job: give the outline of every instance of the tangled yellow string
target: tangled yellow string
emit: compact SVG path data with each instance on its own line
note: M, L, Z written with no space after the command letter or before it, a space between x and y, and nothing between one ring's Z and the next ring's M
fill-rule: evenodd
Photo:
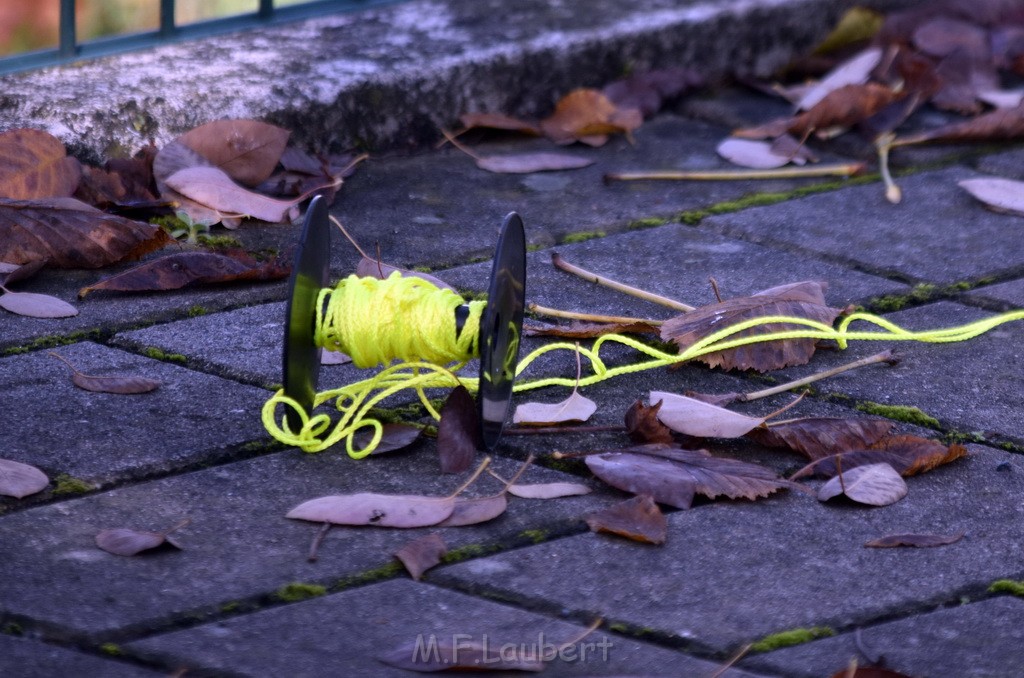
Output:
M358 367L371 367L401 360L368 379L315 394L314 408L333 399L342 415L332 430L329 414L310 414L280 390L265 403L262 414L263 424L275 439L310 452L322 451L345 439L347 454L356 459L369 455L379 444L383 431L381 422L366 416L377 403L402 390L414 389L423 405L436 420L441 417L424 393L425 389L450 387L461 384L471 391L477 391L479 379L459 377L454 374L478 354L477 335L485 302L470 302L470 313L460 333L455 326L454 309L465 302L457 293L435 287L429 282L395 273L385 281L351 276L333 288L321 291L315 334L317 344L349 354ZM912 332L871 313L852 313L835 327L810 319L778 315L754 318L728 326L702 339L679 353L667 353L626 336L614 334L601 335L589 349L567 342L552 342L533 351L520 362L515 375L521 375L535 359L546 353L559 350L577 351L588 359L593 373L580 379L553 377L515 383L513 390L519 392L550 386L588 386L625 374L685 362L710 353L768 341L803 338L834 341L844 350L850 340L884 340L947 343L968 340L1007 322L1024 319L1024 310L1016 310L960 326L936 330ZM600 357L601 346L609 342L625 345L649 356L651 360L609 368ZM279 423L275 416L278 404L294 409L303 423L298 431L291 430L284 416ZM733 338L737 334L754 328L783 322L798 328ZM352 436L365 427L374 430L369 443L356 451ZM868 331L849 329L852 322L866 322L880 329Z

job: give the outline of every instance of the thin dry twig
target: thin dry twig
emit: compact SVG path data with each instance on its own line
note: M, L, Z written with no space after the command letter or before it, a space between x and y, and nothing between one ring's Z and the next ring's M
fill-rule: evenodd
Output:
M570 263L560 256L557 252L553 252L551 256L553 265L560 269L589 281L630 295L639 298L683 312L693 311L696 307L653 293L634 287L594 273Z

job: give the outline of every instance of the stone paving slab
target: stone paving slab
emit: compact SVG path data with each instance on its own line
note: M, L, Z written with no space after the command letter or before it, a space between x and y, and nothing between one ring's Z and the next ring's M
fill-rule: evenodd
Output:
M969 299L981 299L990 303L995 302L1002 310L1010 310L1024 308L1024 278L1016 280L981 288L963 296Z
M432 529L335 528L324 541L315 564L305 559L318 525L283 518L295 505L318 496L366 491L389 493L447 495L468 475L441 477L432 444L422 444L412 451L357 462L336 451L314 455L290 451L118 488L92 496L29 509L0 517L0 543L16 544L0 562L0 614L16 615L42 625L47 634L100 641L144 632L181 621L197 621L220 613L224 605L266 604L281 587L293 581L335 586L347 578L394 576L392 552ZM465 557L584 529L579 517L612 501L611 492L601 490L590 495L547 501L513 499L504 515L485 525L440 530L447 543ZM130 558L104 553L93 544L96 533L105 528L166 529L188 516L192 523L177 533L185 550L168 550ZM573 479L551 470L532 468L525 477L532 482ZM495 469L507 478L518 466L518 461L495 459ZM497 491L501 484L486 475L474 493L487 494Z
M126 650L174 666L187 666L248 676L407 676L413 674L378 662L378 657L420 637L426 648L431 639L459 647L474 640L497 650L507 644L543 647L545 642L556 645L583 632L582 626L422 583L395 580L159 636L128 644ZM544 670L544 676L601 676L624 675L667 676L711 676L719 665L625 637L598 632L585 638L574 655L563 653L564 661L555 658ZM720 675L738 677L753 674L732 669ZM496 675L492 672L462 672L458 675Z
M892 615L909 615L923 608L981 594L993 580L1024 573L1024 508L1018 498L1024 489L1024 466L1016 456L972 445L970 458L909 480L909 496L886 508L863 508L834 500L828 504L794 493L755 502L715 502L669 516L669 538L663 547L650 547L607 536L587 534L447 567L437 573L436 581L487 596L495 592L585 614L604 615L608 621L659 634L671 641L723 655L769 634L800 627L827 626L842 630ZM967 536L952 546L929 549L867 549L862 544L871 539L900 532L954 533L964 530ZM551 571L574 572L571 580L549 577Z
M61 675L98 676L113 678L154 678L162 674L133 665L89 655L27 639L19 638L7 635L0 635L0 674L14 678L50 678Z
M978 160L976 167L979 171L1005 178L1019 180L1024 180L1024 149L1018 148L1001 153L988 154ZM1019 224L1019 218L1015 220Z
M956 676L964 678L1011 678L1019 675L1024 662L1024 601L1003 596L939 610L921 615L864 628L861 632L861 645L885 661L886 667L914 676ZM859 654L853 632L747 659L741 665L781 671L794 678L820 678L848 665L850 658L857 657L861 667L867 663Z
M881 186L872 184L814 196L790 202L784 211L763 207L706 219L701 225L726 234L768 244L782 244L853 264L867 270L903 277L911 281L947 285L1017 272L1024 266L1024 250L1020 246L1019 231L1013 227L1012 218L986 210L957 185L956 181L981 176L962 167L901 177L899 183L903 191L903 203L893 206L885 200Z
M924 344L916 342L852 342L848 350L822 354L812 365L784 370L773 375L781 379L798 378L810 372L868 355L888 347L895 347L901 357L901 364L890 370L863 370L840 375L820 385L820 390L880 404L915 407L938 420L941 426L968 434L976 433L1019 441L1024 440L1024 411L1020 399L1024 389L1024 349L1020 346L1024 332L1024 320L998 326L986 334L964 342L947 344ZM940 302L884 316L889 320L911 330L940 329L964 324L992 315L981 310L949 302Z
M42 350L0 359L0 398L4 411L20 413L15 424L0 427L0 448L4 457L39 466L52 477L62 472L91 483L123 480L229 456L245 443L268 439L256 414L269 393L263 390L200 373L173 364L89 342L83 342L54 349L87 375L136 375L160 380L163 385L148 394L122 395L89 392L72 385L69 368Z

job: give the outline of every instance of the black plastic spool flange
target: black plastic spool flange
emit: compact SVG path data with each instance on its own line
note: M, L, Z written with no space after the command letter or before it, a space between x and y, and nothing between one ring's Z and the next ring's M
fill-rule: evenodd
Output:
M477 404L480 422L480 437L486 449L493 449L498 442L508 414L518 357L525 303L525 234L521 218L513 211L507 215L501 227L489 284L487 305L481 317L478 342L480 358L480 374ZM287 307L283 349L283 378L285 395L293 399L308 413L312 410L320 369L321 349L314 341L316 306L320 291L329 284L330 246L330 229L326 200L316 195L308 208L296 253ZM470 310L464 304L455 310L456 328L461 332ZM296 431L303 424L299 412L289 409L286 415L289 427Z

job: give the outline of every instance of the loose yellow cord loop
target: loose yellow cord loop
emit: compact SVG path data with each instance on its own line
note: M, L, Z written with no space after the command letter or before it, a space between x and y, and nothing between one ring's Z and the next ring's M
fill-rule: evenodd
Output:
M386 280L350 276L333 289L321 290L314 333L317 345L348 353L358 367L372 367L400 360L369 379L315 394L314 408L332 399L342 416L332 428L330 415L306 413L297 402L278 391L263 405L262 420L269 433L278 440L309 452L322 451L345 439L347 452L353 459L368 456L378 445L382 435L381 423L366 416L377 403L403 390L412 388L433 418L441 418L423 391L430 388L449 388L459 384L476 392L479 380L454 374L478 354L479 323L486 302L469 302L470 312L460 333L455 326L454 310L465 301L451 290L440 289L424 280L394 273ZM854 313L844 318L836 327L809 319L779 315L760 317L736 323L708 336L679 353L666 353L624 335L612 334L600 336L589 350L567 342L550 343L533 351L520 362L515 375L521 375L534 360L546 353L558 350L576 351L589 360L593 374L578 379L555 377L515 383L513 390L519 392L549 386L589 386L621 375L681 363L714 352L762 342L803 338L834 341L844 350L851 340L883 340L946 343L968 340L1007 322L1024 319L1024 310L1017 310L952 328L916 332L907 330L881 317L866 313ZM652 360L609 368L600 357L600 347L609 342L625 345L649 356ZM783 322L797 328L737 338L730 338L749 329ZM286 417L276 418L278 404L296 410L303 424L297 432L289 428ZM359 450L354 449L353 435L366 427L374 431L369 443ZM870 331L849 329L852 322L866 322L880 329Z

